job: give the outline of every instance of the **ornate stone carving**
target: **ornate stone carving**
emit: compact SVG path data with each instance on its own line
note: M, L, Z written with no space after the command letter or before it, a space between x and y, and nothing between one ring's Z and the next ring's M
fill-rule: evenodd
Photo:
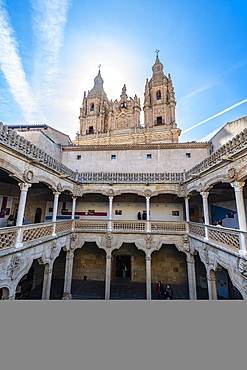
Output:
M73 196L80 197L82 196L83 192L82 186L78 185L75 185L73 191Z
M146 197L151 197L152 193L153 192L149 189L146 189L144 193Z
M112 244L113 235L112 234L110 231L107 231L106 235L105 233L106 242L106 246L107 248L111 248Z
M25 170L24 175L23 173L23 177L24 181L28 183L32 182L32 181L34 177L34 173L30 170Z
M77 238L78 238L77 233L72 233L70 236L70 249L73 250L76 248L76 244Z
M207 244L203 243L204 258L206 264L209 264L209 253L208 249Z
M15 280L20 272L21 266L22 265L24 261L21 257L21 253L15 253L11 258L10 263L7 269L8 273L8 276L12 279L10 280Z
M148 234L145 235L146 244L146 248L149 249L151 249L152 248L154 243L153 236L154 235L152 235L148 233Z
M114 196L115 192L114 193L114 189L110 188L107 193L108 196Z
M58 251L58 249L56 241L54 241L56 240L52 241L51 245L50 260L53 260L55 257Z
M199 183L198 188L199 192L202 192L203 191L203 187L202 183Z
M184 235L183 238L183 250L187 252L191 251L190 250L190 244L189 237L186 235Z
M241 258L240 257L239 264L239 270L242 275L246 278L247 278L247 261Z
M62 192L63 188L62 184L60 183L58 183L57 186L57 190L58 192Z
M245 280L243 284L243 287L246 294L247 292L247 280Z
M231 168L228 170L228 174L226 176L228 181L231 182L237 181L237 179L238 175L236 170L235 168Z
M185 185L183 185L179 184L178 196L181 197L186 197L187 195L187 190Z

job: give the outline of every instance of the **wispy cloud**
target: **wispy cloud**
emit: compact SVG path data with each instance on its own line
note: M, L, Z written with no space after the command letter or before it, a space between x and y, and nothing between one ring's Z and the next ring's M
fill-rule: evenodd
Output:
M32 24L33 30L37 43L35 58L35 74L37 79L42 79L42 91L48 96L52 94L53 83L58 74L59 68L59 54L64 38L64 30L67 20L68 10L72 4L72 0L30 0L33 10Z
M218 113L198 123L183 131L181 135L207 122L227 112L234 108L247 102L247 99L245 99L233 105Z
M25 120L28 122L42 121L46 121L45 120L39 109L31 88L26 80L26 76L23 67L19 53L19 47L6 7L5 0L0 0L0 63L3 74L17 103L21 106Z
M201 142L205 142L209 140L219 131L221 127L220 127L216 129L215 130L208 134L204 137L201 139L197 141Z

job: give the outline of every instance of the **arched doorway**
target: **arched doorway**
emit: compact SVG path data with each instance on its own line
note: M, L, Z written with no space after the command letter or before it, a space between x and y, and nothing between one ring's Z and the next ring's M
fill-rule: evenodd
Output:
M15 298L18 300L18 299L25 300L25 299L32 300L41 300L42 296L42 292L44 275L44 265L40 265L36 259L35 259L32 264L29 270L20 280L17 285Z
M220 266L220 268L216 271L215 272L216 281L217 295L217 299L220 300L230 299L231 300L242 300L243 298L237 287L234 286L231 280L228 272L225 268Z
M0 289L0 300L4 300L8 298L9 294L9 289L5 287L1 288Z
M35 220L34 223L40 223L41 221L42 210L39 206L36 210L35 216Z

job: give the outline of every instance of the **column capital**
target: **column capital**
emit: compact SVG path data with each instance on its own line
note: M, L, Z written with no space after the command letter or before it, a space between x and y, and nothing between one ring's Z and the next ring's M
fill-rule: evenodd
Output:
M145 257L146 261L151 261L151 256L147 256Z
M56 198L57 197L58 198L61 193L57 191L53 191L54 197Z
M189 200L190 198L190 196L187 196L183 198L186 200Z
M185 255L187 256L186 257L187 263L190 263L195 264L195 259L193 255L189 253Z
M110 255L106 255L106 259L111 259L113 257Z
M45 266L44 274L47 274L48 275L52 273L52 268L48 267L47 269Z
M208 274L206 276L207 280L212 281L216 281L216 277L214 276L212 276Z
M234 188L235 192L242 192L242 189L245 184L245 182L239 182L238 181L230 183L233 188Z
M72 199L75 200L77 199L77 196L72 195Z
M29 188L30 188L32 184L26 183L18 183L18 184L22 193L23 190L23 192L27 192Z
M205 191L201 191L203 192L200 192L201 196L204 198L208 198L209 192Z
M107 197L109 198L109 201L113 201L113 198L115 197L112 196Z
M146 200L149 201L150 200L150 196L145 196Z
M74 258L74 250L71 250L71 249L67 251L66 255L66 259L69 260Z

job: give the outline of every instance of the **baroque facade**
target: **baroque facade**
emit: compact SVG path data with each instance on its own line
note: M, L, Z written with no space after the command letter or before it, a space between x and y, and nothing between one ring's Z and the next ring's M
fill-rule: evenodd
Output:
M73 144L60 133L44 127L40 131L31 127L19 131L17 127L0 124L0 201L1 205L0 224L0 299L19 299L29 295L41 299L51 299L51 287L61 282L61 294L57 294L56 299L81 299L76 294L81 284L99 286L99 298L119 299L123 280L128 282L128 291L132 290L133 298L151 299L156 298L155 287L157 280L171 284L176 299L247 299L247 241L246 220L247 198L247 132L246 128L210 154L210 143L178 143L180 131L175 122L175 95L170 75L165 76L162 64L157 56L151 79L146 81L144 100L145 125L141 128L139 120L141 105L139 97L129 98L124 85L119 100L109 101L103 87L103 81L100 70L94 81L94 87L84 98L80 114L80 132ZM14 226L6 227L6 221L11 214L16 218ZM223 227L214 226L215 219L223 219ZM60 137L69 142L57 145ZM27 226L23 224L24 214L28 222Z

